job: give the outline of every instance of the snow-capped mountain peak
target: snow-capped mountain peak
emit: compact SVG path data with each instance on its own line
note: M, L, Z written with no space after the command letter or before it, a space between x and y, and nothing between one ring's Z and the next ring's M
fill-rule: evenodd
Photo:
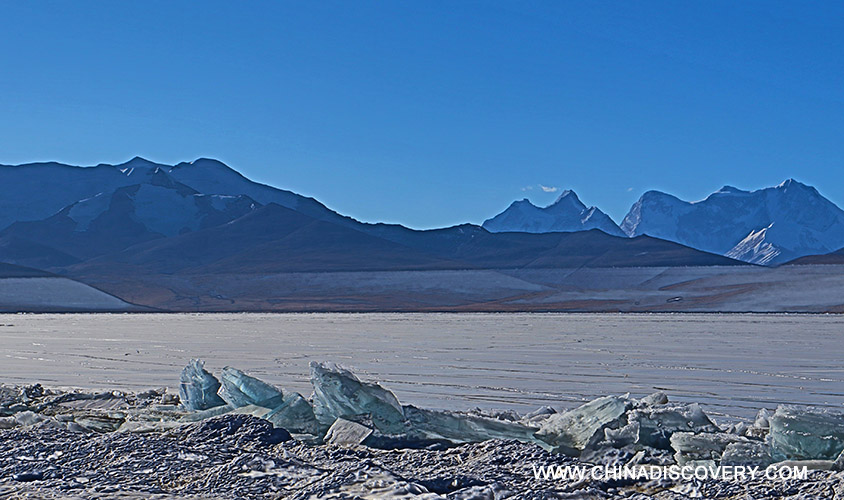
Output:
M599 229L609 234L617 236L625 235L608 216L595 207L588 207L582 203L575 192L570 190L564 190L555 202L543 208L538 207L526 199L513 202L506 210L483 223L483 227L491 232L527 232L534 233L579 231L593 229Z
M570 211L575 210L583 211L587 210L586 205L582 203L575 192L571 190L564 190L552 204L551 204L544 208L548 212Z
M667 194L653 191L644 194L633 206L620 227L630 236L646 235L666 239L696 248L759 264L774 264L804 255L826 253L844 246L844 212L812 187L793 179L788 179L776 186L752 191L725 186L699 202L687 202Z
M133 174L136 169L147 170L156 170L154 169L165 167L165 165L155 163L139 156L135 156L134 158L122 164L115 165L114 168L128 176Z
M725 185L712 194L737 194L741 193L746 194L750 192L748 191L739 189L733 186Z

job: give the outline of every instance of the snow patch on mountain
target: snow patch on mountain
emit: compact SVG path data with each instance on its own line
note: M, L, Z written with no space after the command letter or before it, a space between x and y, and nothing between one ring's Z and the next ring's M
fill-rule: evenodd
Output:
M751 262L763 265L770 265L783 251L774 244L767 240L767 233L773 227L773 223L769 226L752 232L724 255L736 259Z

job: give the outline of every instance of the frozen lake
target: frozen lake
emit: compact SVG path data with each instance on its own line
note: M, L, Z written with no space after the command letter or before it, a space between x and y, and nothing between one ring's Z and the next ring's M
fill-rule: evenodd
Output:
M636 397L661 390L676 400L698 401L713 415L751 417L758 408L790 403L842 407L844 397L844 317L835 315L669 314L187 314L76 314L68 315L0 315L0 382L9 384L40 383L50 386L139 390L164 386L177 390L180 370L191 357L203 358L213 373L230 364L274 384L309 395L308 361L328 359L349 367L364 379L377 380L394 391L402 402L433 408L512 408L525 412L541 405L570 407L600 395L629 392Z

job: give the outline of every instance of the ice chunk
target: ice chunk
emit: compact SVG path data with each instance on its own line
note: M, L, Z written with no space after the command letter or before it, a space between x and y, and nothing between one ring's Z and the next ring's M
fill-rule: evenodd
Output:
M18 423L14 416L8 416L4 417L0 417L0 430L6 429L10 429L16 427Z
M536 434L537 438L550 445L555 451L572 455L578 455L595 435L606 427L617 422L632 405L632 401L625 396L606 396L592 401L568 412L552 415L544 421Z
M345 446L362 444L373 432L373 430L359 423L339 418L338 417L327 432L324 440L328 444Z
M783 459L796 460L835 460L844 448L844 413L837 412L826 409L801 407L781 405L769 420L770 430L769 437L773 450L774 458L778 461Z
M28 410L26 411L20 412L14 415L14 417L18 425L25 426L29 426L34 425L46 420L48 418L46 417Z
M227 366L223 368L221 376L221 386L218 392L219 396L227 403L235 407L254 405L273 408L282 403L282 391L254 377L248 375L238 369Z
M663 392L656 392L640 400L639 403L642 406L656 406L663 405L667 404L669 400L667 395Z
M462 443L479 442L492 439L512 439L520 441L540 444L534 435L538 429L518 422L496 419L475 415L457 413L453 412L422 409L411 406L405 406L404 411L409 423L409 433L420 438L431 440L446 440L455 443Z
M758 410L753 426L759 428L770 429L770 415L767 409L763 409Z
M467 412L469 415L473 415L488 418L499 420L518 421L522 418L515 410L506 409L508 410L496 409L490 410L477 407Z
M320 429L325 429L316 419L312 406L304 397L297 393L288 393L283 398L282 404L275 408L268 414L264 418L271 422L274 426L284 428L292 432L316 435L321 434Z
M225 401L223 401L217 393L221 385L219 381L210 373L204 369L204 361L197 359L192 359L181 373L180 380L180 399L187 410L205 410L215 407L225 405Z
M393 393L377 384L362 382L351 372L332 363L322 363L310 362L311 380L314 387L314 410L317 420L325 425L331 425L336 418L360 415L369 415L375 427L382 432L390 434L401 434L404 430L405 415L401 406Z
M602 443L614 448L620 448L639 442L640 423L633 421L622 427L617 429L607 428L604 429L604 438Z
M533 419L540 418L548 418L546 417L558 413L555 409L549 406L542 406L533 411L526 414L522 417L521 421L529 421Z
M771 464L772 460L770 446L764 442L756 441L738 442L728 444L722 454L721 461L721 466L758 466L764 468Z
M198 422L210 418L232 412L236 408L227 404L222 405L205 410L202 410L187 414L180 418L179 420L183 422Z
M750 428L747 423L743 422L739 422L729 426L725 431L728 433L745 436Z
M697 434L690 432L673 432L670 438L670 444L676 452L674 457L677 464L684 465L691 462L712 461L721 460L723 454L728 445L732 443L748 443L747 439L736 435L719 432L710 432Z
M676 432L711 433L721 430L711 421L697 403L692 404L671 404L656 406L641 407L632 410L627 417L630 423L637 422L639 426L639 435L638 444L659 449L667 449L671 446L670 439L671 435Z
M121 427L126 419L119 416L103 415L88 415L75 418L75 422L80 425L89 430L101 433L107 433L115 431Z

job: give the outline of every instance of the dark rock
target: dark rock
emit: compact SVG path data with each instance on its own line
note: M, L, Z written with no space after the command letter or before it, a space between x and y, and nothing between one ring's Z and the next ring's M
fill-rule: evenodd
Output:
M196 425L194 429L186 433L187 441L212 443L216 441L233 441L239 446L250 445L273 445L293 439L287 430L280 428L275 428L270 422L250 415L238 414L228 414L207 419Z
M29 482L42 480L44 476L42 472L32 471L34 472L24 472L15 474L11 477L14 481L23 482Z

